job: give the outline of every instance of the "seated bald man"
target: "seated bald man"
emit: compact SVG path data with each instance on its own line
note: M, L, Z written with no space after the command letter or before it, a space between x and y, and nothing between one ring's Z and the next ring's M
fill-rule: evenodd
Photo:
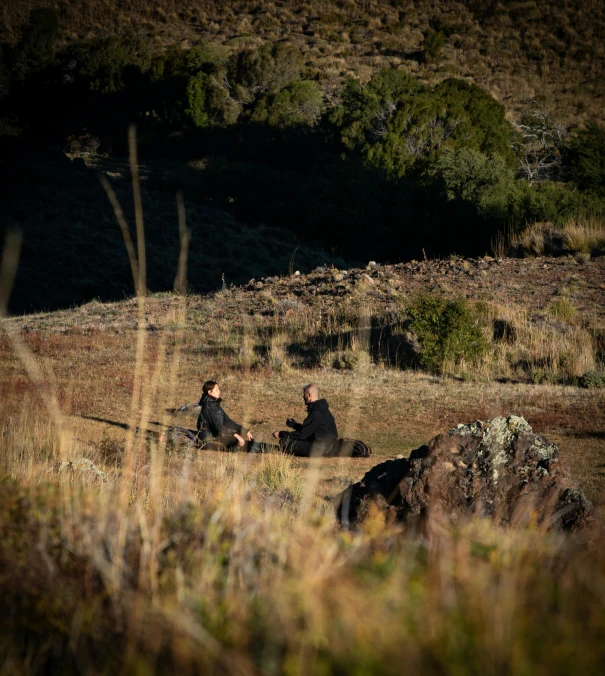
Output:
M286 421L286 425L295 431L274 431L273 436L279 440L282 451L301 457L322 456L330 451L332 441L338 438L337 427L333 416L329 409L327 400L319 398L319 387L312 382L303 388L303 398L307 407L307 416L302 423L297 423L294 419L290 418Z

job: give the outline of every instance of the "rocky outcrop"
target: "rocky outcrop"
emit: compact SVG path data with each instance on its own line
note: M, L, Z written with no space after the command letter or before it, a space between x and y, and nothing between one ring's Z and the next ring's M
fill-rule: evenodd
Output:
M337 497L337 515L343 525L354 525L363 521L372 505L384 512L388 520L401 522L411 528L423 531L435 523L446 520L457 522L472 516L490 517L496 525L519 525L533 521L545 528L569 532L584 530L594 522L591 504L560 459L557 447L535 432L523 417L512 416L460 425L412 452L409 458L392 460L377 465L360 480Z

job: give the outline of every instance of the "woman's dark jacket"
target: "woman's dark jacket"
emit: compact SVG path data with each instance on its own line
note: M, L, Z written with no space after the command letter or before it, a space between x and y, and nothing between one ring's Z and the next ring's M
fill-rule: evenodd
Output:
M242 426L233 421L223 410L221 406L221 399L217 399L211 396L207 393L204 393L201 398L199 404L201 408L197 423L197 428L202 440L214 437L218 437L235 433L241 434Z
M333 416L328 407L328 403L324 398L307 404L307 408L308 414L302 424L298 423L294 425L294 432L289 432L283 431L279 433L280 439L303 440L310 442L324 442L331 441L338 438L336 424Z

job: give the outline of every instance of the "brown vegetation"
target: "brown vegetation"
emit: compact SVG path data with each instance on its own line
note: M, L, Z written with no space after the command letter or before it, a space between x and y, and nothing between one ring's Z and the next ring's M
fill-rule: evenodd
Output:
M376 71L388 64L408 69L431 83L452 76L465 78L482 86L511 110L520 112L528 99L540 99L562 124L577 125L591 118L602 121L605 10L600 2L558 2L555 7L549 0L503 3L485 3L472 0L441 0L432 3L407 0L376 0L360 3L337 0L312 0L302 3L286 0L260 4L243 0L221 3L204 0L118 3L114 0L71 2L54 2L50 0L28 0L7 4L2 10L3 38L14 43L26 23L30 9L43 5L58 8L64 41L118 34L133 27L148 33L156 38L159 47L180 44L184 49L202 40L224 45L227 49L284 40L299 44L306 54L308 68L329 87L338 84L347 73L366 81ZM430 36L443 35L443 45L427 60L424 56L428 45L442 45Z

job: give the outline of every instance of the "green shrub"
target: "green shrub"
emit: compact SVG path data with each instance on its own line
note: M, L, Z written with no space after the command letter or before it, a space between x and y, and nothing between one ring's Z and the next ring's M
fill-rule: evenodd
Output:
M586 388L605 388L605 372L592 370L585 373L580 377L579 382L579 386Z
M530 377L532 383L537 385L544 384L554 384L558 382L557 376L552 369L548 369L540 367L536 367L531 370Z
M336 126L342 142L348 149L359 151L368 164L386 171L392 176L400 177L407 173L417 161L432 161L445 151L463 148L501 156L507 165L514 165L516 159L510 145L512 128L506 120L504 107L480 89L461 80L449 79L432 88L427 88L404 71L386 70L377 74L365 87L350 79L344 87L341 105L336 107L329 117Z
M437 60L446 42L445 36L442 30L437 31L432 31L427 34L423 42L423 48L426 61L433 62Z
M129 33L125 35L89 41L80 51L79 57L78 75L86 81L91 90L107 93L120 91L126 88L128 84L128 77L136 73L146 72L151 68L153 60L152 44L150 40L135 33Z
M191 118L196 126L201 127L209 126L210 121L208 88L210 76L206 73L200 72L190 78L187 87L187 99L189 106L185 111Z
M572 181L582 190L590 190L605 198L605 126L592 122L584 129L579 131L569 142L567 151L569 163L569 175Z
M31 10L29 18L29 23L19 47L25 54L27 58L35 63L41 63L54 56L55 46L57 40L59 29L59 23L57 14L54 9L47 7Z
M206 127L216 124L223 124L227 125L235 123L241 111L241 106L231 98L227 86L215 75L211 75L204 72L199 72L188 79L187 96L188 106L186 112L197 127Z
M488 346L480 327L477 314L464 299L447 300L435 295L423 294L407 309L412 322L412 328L420 344L419 359L420 366L432 372L441 372L445 361L457 363L461 361L474 362L486 352Z
M153 79L187 78L201 71L210 74L215 72L221 68L226 56L223 46L201 43L183 51L179 46L171 46L162 53L155 56L151 65Z
M266 45L256 50L244 50L234 55L229 64L229 80L242 86L254 95L262 95L280 90L289 83L300 77L304 64L303 56L297 47L280 43L272 45Z
M499 199L492 203L497 208L504 208L501 212L505 217L509 228L512 232L521 233L527 224L544 223L551 223L558 226L564 226L568 221L591 217L596 217L605 214L605 200L594 194L578 191L567 185L548 181L544 181L532 186L526 180L517 180L509 186L508 191L500 194ZM486 209L490 205L484 204L484 214Z
M257 122L264 122L277 127L312 126L318 119L321 113L323 102L323 95L318 83L311 81L296 80L277 93L263 98L255 108L251 120Z
M356 370L368 367L372 362L371 358L367 351L360 349L348 349L339 354L334 361L334 367L341 370Z
M501 202L503 210L507 194L513 190L514 178L514 171L507 164L503 157L496 154L488 155L474 149L462 147L456 150L445 150L428 171L443 181L448 199L456 199L470 201L476 205L480 213L484 212L489 214L495 210L495 203Z

